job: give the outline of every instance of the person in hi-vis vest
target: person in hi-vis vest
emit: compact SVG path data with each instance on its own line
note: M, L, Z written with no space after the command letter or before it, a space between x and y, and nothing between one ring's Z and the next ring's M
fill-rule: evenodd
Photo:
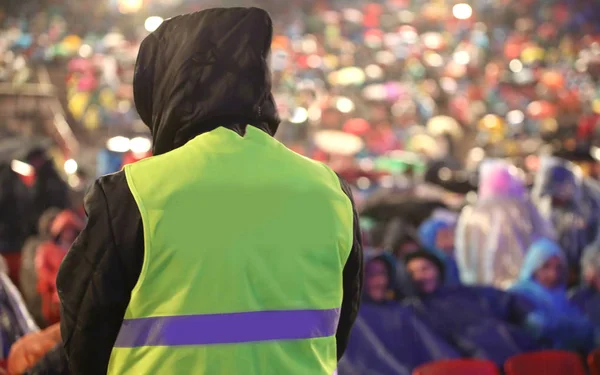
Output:
M149 126L153 139L153 157L126 166L123 171L100 178L86 195L87 225L66 256L57 278L62 308L61 330L70 372L79 375L110 374L237 375L332 375L343 352L358 309L362 282L362 254L357 216L348 186L327 167L292 152L272 137L280 123L271 91L271 76L268 65L273 28L269 14L258 8L211 9L169 19L142 41L135 69L134 84L135 104L142 120Z

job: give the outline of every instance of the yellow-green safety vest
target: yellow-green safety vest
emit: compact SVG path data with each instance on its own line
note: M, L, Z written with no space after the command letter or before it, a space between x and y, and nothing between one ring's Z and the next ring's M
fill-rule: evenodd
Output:
M343 269L350 252L353 236L353 218L351 202L341 189L337 176L326 166L294 153L266 133L249 125L244 136L222 127L196 137L185 145L168 153L125 166L127 181L142 216L145 246L144 264L111 355L108 373L131 375L196 375L332 375L337 365L335 337L343 294L342 279Z

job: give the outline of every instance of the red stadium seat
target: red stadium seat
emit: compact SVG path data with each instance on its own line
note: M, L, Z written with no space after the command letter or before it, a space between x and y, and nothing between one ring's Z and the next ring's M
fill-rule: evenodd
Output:
M588 365L590 369L590 375L600 375L600 349L597 349L588 355Z
M419 367L413 371L413 375L499 375L499 372L496 366L493 362L485 360L465 359L458 359L454 360L445 360L433 362Z
M515 356L506 361L505 366L506 375L530 375L534 374L553 375L586 375L586 371L580 357L574 353L565 351L550 350L523 354Z

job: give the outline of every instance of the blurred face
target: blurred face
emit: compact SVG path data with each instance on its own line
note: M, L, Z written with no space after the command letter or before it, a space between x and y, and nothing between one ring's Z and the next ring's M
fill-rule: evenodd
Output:
M389 287L389 274L387 265L381 260L374 260L367 265L366 274L366 291L371 300L378 302L384 301Z
M597 291L600 291L600 273L599 275L593 267L585 267L583 271L583 276L585 283Z
M412 280L421 294L429 294L435 292L439 285L439 271L433 263L426 259L418 258L419 259L414 259L408 263L407 268Z
M563 265L559 257L555 256L550 258L543 264L541 268L536 271L534 275L536 281L546 288L554 288L559 286L563 282L565 270Z
M436 249L440 249L450 255L453 253L454 247L454 228L445 228L438 231L436 237Z

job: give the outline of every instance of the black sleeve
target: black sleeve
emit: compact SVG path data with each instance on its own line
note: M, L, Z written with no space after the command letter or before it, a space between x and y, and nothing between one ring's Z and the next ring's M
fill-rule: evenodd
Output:
M52 349L31 369L25 375L69 375L69 370L65 352L64 347L59 344Z
M119 331L134 287L141 271L143 260L143 233L139 211L126 182L124 171L116 174L103 177L94 184L86 196L84 203L88 217L87 225L70 249L63 262L57 278L57 283L61 304L61 330L66 355L71 373L88 375L106 374L111 351Z
M336 335L337 349L337 354L338 360L342 357L346 349L350 332L353 324L357 316L360 305L363 277L363 258L361 234L358 214L354 204L351 190L347 183L340 178L340 182L342 189L352 203L353 211L353 243L351 251L343 271L343 298L339 323Z

